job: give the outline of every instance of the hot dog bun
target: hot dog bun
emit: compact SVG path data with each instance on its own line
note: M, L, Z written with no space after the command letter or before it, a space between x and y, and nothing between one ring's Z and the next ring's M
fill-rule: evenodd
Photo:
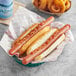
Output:
M52 28L51 30L41 37L36 40L27 50L26 54L28 55L29 54L34 50L40 46L52 35L57 29Z
M45 28L40 31L35 35L26 43L19 49L19 53L20 55L24 53L29 46L41 36L45 33L49 31L50 30L50 26L46 26Z
M37 40L28 48L26 54L27 52L27 56L28 55L34 50L40 46L53 34L57 29L53 28L52 29L40 38ZM59 37L55 42L56 43L52 43L54 44L52 45L44 52L40 55L35 58L34 60L41 60L49 54L62 42L63 42L64 38L65 40L65 36L64 33L61 37L60 35L60 39Z
M34 59L36 61L41 60L50 54L60 43L62 43L65 38L65 35L64 34L60 36L49 48L44 52L38 56Z

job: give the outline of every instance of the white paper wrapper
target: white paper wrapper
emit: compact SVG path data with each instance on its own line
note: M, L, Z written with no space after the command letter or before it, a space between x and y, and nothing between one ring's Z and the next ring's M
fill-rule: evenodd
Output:
M14 40L25 30L29 28L29 26L33 25L32 24L40 22L44 20L45 19L36 14L30 11L25 8L20 6L12 20L8 29L4 34L0 42L1 47L3 48L5 52L9 55L8 52L11 48L11 45ZM64 42L62 44L58 46L56 50L55 50L47 57L41 61L31 62L33 63L42 62L55 61L62 52L63 49L65 44L69 43L67 42L72 42L74 39L72 34L70 30L66 33L66 38ZM64 26L65 25L60 22L55 22L50 25L53 27L55 27L60 28Z

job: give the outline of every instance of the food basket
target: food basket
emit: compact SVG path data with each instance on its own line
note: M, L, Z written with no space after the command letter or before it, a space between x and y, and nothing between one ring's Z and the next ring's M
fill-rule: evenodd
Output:
M13 57L15 61L21 65L29 67L36 67L44 63L46 62L34 63L30 63L26 65L22 64L22 61L20 60L14 55Z

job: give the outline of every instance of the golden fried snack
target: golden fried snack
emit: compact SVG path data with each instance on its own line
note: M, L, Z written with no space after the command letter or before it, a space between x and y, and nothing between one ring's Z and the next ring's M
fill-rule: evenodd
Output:
M51 6L52 6L53 2L53 0L48 0L48 7L49 11Z
M39 8L41 9L45 9L47 4L47 0L39 0Z
M63 13L65 10L65 3L63 3L63 0L58 1L60 0L49 0L48 3L48 10L49 8L50 12L55 13Z
M53 4L53 7L51 6L52 9L55 13L64 13L65 10L65 3L63 2L63 0L54 0L54 4ZM58 10L60 10L58 11ZM54 8L53 7L54 7ZM56 8L55 7L56 7ZM56 11L55 11L56 10Z
M65 4L67 0L63 0L63 1Z
M71 5L71 1L69 0L34 0L33 4L38 8L42 10L49 11L52 13L63 13L68 10L70 9Z
M67 11L71 6L71 1L67 0L66 0L65 7L65 11Z
M57 6L54 4L52 4L50 8L49 7L50 12L55 13L60 13L60 9L61 10L59 6Z

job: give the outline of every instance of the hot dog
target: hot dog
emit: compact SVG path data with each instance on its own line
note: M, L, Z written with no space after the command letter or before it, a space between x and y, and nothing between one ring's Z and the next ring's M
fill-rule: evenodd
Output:
M28 55L34 50L38 47L42 45L40 44L43 44L54 32L58 29L54 28L51 28L51 30L37 40L27 49L26 54ZM50 54L51 54L51 53L56 47L62 43L65 38L65 37L64 33L61 37L60 35L60 39L59 37L55 42L56 43L54 43L44 52L38 56L33 60L37 61L40 61L41 60Z
M42 45L53 33L58 29L54 28L51 28L51 30L39 38L31 45L30 46L27 50L26 53L28 55L34 50L38 47Z
M34 36L26 43L19 49L19 53L20 55L24 53L29 46L37 39L38 39L38 37L42 36L42 35L50 30L50 26L45 26L47 27L43 27L45 28L40 31Z
M51 54L52 50L53 52L55 48L63 42L64 39L65 41L65 35L64 34L60 36L49 48L41 54L34 59L36 61L40 61L41 60L50 54Z
M49 24L54 20L54 17L51 17L45 20L46 20L38 24L38 25L34 25L34 27L30 27L28 31L26 31L16 40L15 43L14 43L15 45L9 50L9 53L10 55L15 55L17 52L20 51L20 48L24 48L26 43L28 42L32 37L35 36L37 33L44 29L44 28L47 28L49 30L47 27L50 27L50 25ZM22 52L20 52L21 54L24 53L26 51L26 48L22 50ZM44 31L41 34L39 33L38 37L39 36L44 33ZM32 42L37 39L36 38L33 39ZM33 28L32 30L31 28ZM26 45L29 46L29 45ZM24 47L21 46L24 46ZM18 42L17 41L18 40ZM36 27L35 27L36 26ZM46 26L47 26L47 27ZM35 27L35 28L34 27ZM16 44L15 43L16 43Z
M29 55L25 56L22 61L23 64L28 64L29 63L35 58L39 55L47 50L59 37L60 39L60 35L61 37L64 33L65 35L65 31L66 32L70 29L70 25L68 24L66 25L60 29L59 29L55 32L54 33L54 34L47 39L43 44L36 49L32 51Z
M30 30L33 30L37 25L38 27L38 23L37 23L33 25L29 28L29 29L23 32L13 43L12 47L16 46L19 42L21 40L30 32L32 31Z

